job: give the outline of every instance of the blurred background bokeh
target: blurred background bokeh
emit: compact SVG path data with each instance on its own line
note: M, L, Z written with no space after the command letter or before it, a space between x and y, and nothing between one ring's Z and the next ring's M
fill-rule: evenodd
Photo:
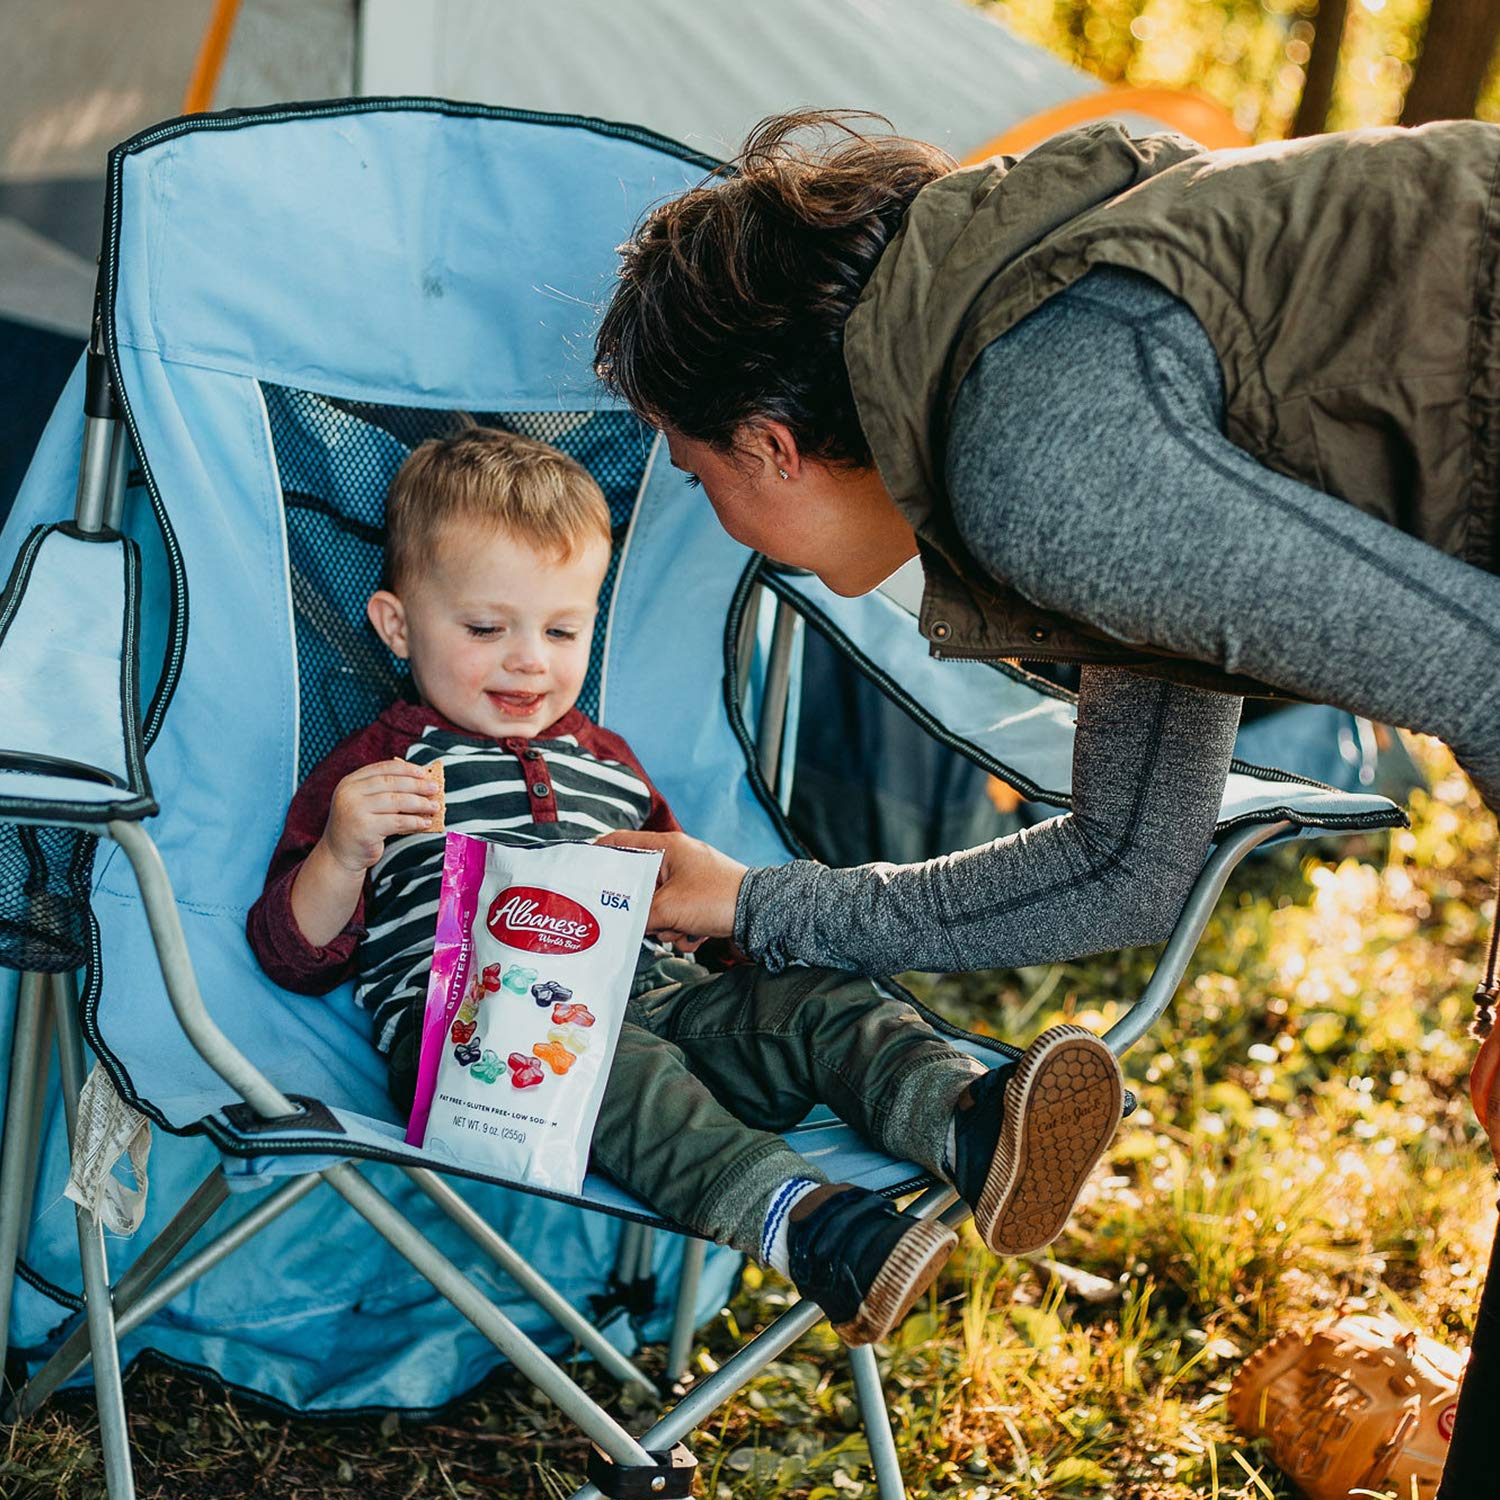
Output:
M1114 0L980 0L984 7L1018 32L1110 84L1199 90L1226 108L1241 131L1258 140L1373 125L1419 124L1432 119L1471 117L1500 122L1500 70L1496 66L1500 5L1494 0Z

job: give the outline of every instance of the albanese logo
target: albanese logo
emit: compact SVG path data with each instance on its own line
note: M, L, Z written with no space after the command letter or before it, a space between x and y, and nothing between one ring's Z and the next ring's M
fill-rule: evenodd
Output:
M486 920L487 928L494 937L510 946L537 953L560 954L582 952L595 944L600 934L599 922L583 905L561 894L535 887L513 886L501 891L492 902Z

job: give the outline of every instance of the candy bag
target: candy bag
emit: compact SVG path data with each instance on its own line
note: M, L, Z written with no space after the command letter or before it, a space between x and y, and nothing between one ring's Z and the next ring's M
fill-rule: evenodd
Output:
M504 1178L571 1194L582 1186L592 1135L624 1014L660 862L660 854L578 842L517 846L448 832L414 1101L406 1142Z

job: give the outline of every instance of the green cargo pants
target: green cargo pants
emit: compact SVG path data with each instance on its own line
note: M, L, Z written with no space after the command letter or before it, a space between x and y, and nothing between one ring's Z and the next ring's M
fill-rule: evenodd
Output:
M984 1068L929 1027L909 1004L883 996L869 980L829 969L792 967L774 975L750 964L713 974L686 958L642 959L594 1135L592 1163L662 1214L703 1235L755 1255L769 1201L780 1184L796 1176L826 1182L826 1174L779 1137L821 1103L885 1153L937 1172L957 1097Z

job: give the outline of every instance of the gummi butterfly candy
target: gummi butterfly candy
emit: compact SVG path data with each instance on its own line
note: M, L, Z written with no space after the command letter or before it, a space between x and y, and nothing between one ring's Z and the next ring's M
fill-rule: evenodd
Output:
M548 1030L548 1040L569 1049L576 1055L587 1051L590 1039L588 1033L573 1026L559 1027L554 1026Z
M500 1058L493 1050L486 1049L479 1060L471 1065L471 1075L486 1083L495 1083L503 1069Z
M485 967L478 983L483 992L492 993L499 990L503 981L501 977L501 966L498 962Z
M558 1075L566 1074L576 1060L576 1055L560 1042L555 1040L533 1044L532 1052L535 1056L546 1062L553 1072Z
M474 998L469 997L462 1002L457 1012L456 1020L464 1022L473 1022L478 1014L478 1004Z
M505 971L499 982L502 987L514 993L525 994L528 988L538 975L536 969L518 965L510 965Z
M579 1002L555 1004L552 1013L552 1023L559 1025L576 1025L584 1027L592 1027L595 1023L595 1018L587 1006Z
M471 1020L455 1019L450 1031L450 1038L454 1043L463 1044L470 1042L475 1034L477 1022Z
M535 1057L519 1053L511 1053L507 1061L511 1074L512 1085L519 1089L535 1087L543 1081L545 1074L540 1062Z
M462 1066L469 1066L480 1061L481 1055L481 1047L471 1042L466 1044L457 1046L454 1050L454 1058Z
M547 980L531 986L531 993L538 1007L571 1000L573 991L553 980Z

